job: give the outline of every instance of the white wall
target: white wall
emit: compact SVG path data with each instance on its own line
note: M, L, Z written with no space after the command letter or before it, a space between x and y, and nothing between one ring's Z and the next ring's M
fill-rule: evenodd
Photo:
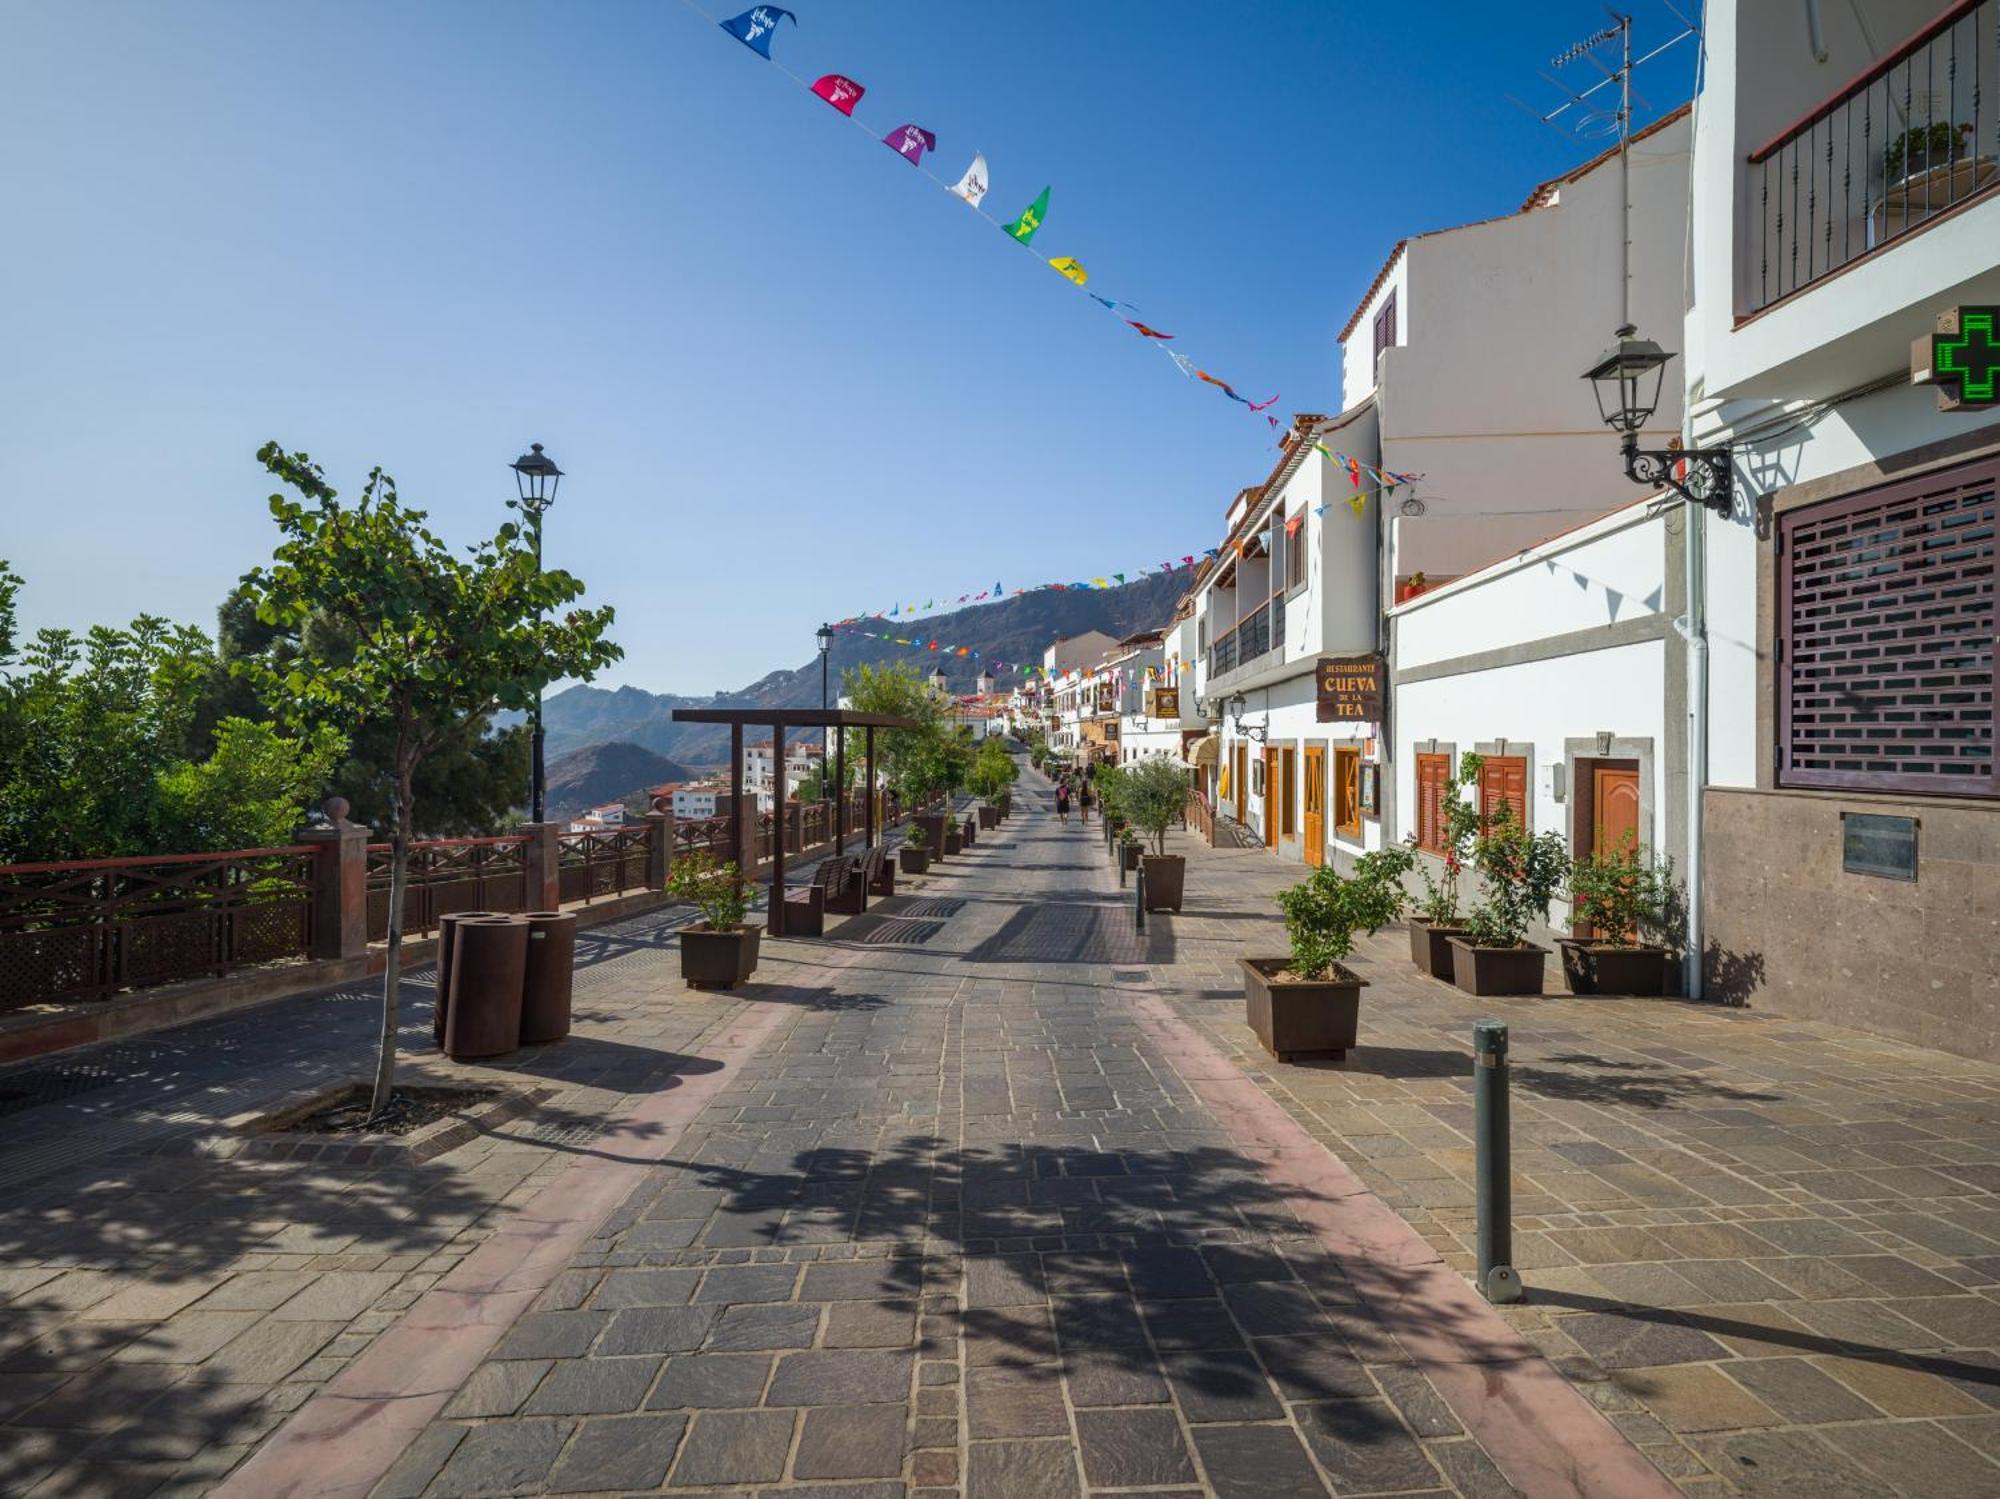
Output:
M1408 249L1397 250L1388 275L1364 304L1350 334L1340 348L1340 369L1343 410L1351 409L1376 388L1376 374L1373 345L1373 322L1384 302L1393 294L1397 302L1397 346L1408 342L1410 310Z

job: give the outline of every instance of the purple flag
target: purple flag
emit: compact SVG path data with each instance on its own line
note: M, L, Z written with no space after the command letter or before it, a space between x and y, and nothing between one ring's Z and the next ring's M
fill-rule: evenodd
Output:
M895 150L913 165L919 164L925 151L936 149L937 141L933 133L915 124L906 124L897 128L884 137L884 144Z

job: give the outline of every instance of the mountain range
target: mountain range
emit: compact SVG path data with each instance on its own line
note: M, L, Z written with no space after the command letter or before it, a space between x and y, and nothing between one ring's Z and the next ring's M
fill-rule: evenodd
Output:
M829 700L838 700L842 672L863 663L908 662L927 675L941 665L953 692L970 693L986 659L1037 663L1054 640L1098 629L1116 638L1167 625L1189 575L1178 570L1107 589L1046 589L911 621L865 620L861 628L976 649L979 659L901 646L851 631L837 631L827 660ZM816 653L801 667L777 670L740 689L705 697L655 693L634 687L573 686L548 698L543 708L549 755L566 755L595 746L635 746L692 767L719 765L728 757L728 730L725 726L674 723L674 708L730 706L783 707L819 706L822 670ZM1011 672L997 674L1002 685L1013 685L1020 677ZM607 791L598 801L625 794L636 786Z
M552 816L559 818L580 813L591 807L627 798L634 793L663 783L692 778L683 765L636 744L615 740L587 745L562 755L547 765L546 801Z

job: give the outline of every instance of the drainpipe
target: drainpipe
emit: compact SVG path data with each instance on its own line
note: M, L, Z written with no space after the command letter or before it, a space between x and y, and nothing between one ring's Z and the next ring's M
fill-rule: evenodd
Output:
M1687 949L1684 957L1686 994L1693 999L1702 998L1704 935L1702 891L1703 863L1703 793L1708 777L1708 744L1709 652L1706 614L1705 539L1708 510L1704 505L1683 506L1688 611L1685 635L1689 651L1687 789L1688 818L1686 864L1688 895Z

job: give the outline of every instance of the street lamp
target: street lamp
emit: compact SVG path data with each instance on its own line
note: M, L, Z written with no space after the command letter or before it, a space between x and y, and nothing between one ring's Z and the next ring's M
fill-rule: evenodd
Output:
M1247 707L1247 701L1243 693L1239 691L1232 696L1228 703L1228 708L1234 729L1239 736L1248 738L1258 743L1266 742L1268 735L1268 725L1254 725L1246 726L1243 722L1243 715Z
M829 708L829 690L828 669L829 655L834 636L833 627L829 624L823 623L817 632L817 640L821 664L822 686L822 709L823 713ZM833 759L831 739L831 725L823 725L823 754L821 770L821 784L823 792L831 785ZM836 796L845 791L843 787L834 792Z
M1602 421L1623 436L1622 449L1628 479L1653 487L1669 487L1688 502L1703 505L1725 516L1733 512L1733 468L1730 448L1684 449L1677 439L1665 450L1641 450L1637 435L1657 409L1667 363L1676 356L1652 340L1638 337L1634 325L1626 323L1617 330L1614 343L1582 376L1591 381ZM1703 476L1696 484L1682 482L1686 465Z
M539 573L542 563L542 517L554 501L563 471L545 454L542 444L533 442L529 451L510 465L517 475L518 507L527 518L536 567ZM531 821L539 825L544 819L545 768L542 699L544 683L538 681L532 719Z

